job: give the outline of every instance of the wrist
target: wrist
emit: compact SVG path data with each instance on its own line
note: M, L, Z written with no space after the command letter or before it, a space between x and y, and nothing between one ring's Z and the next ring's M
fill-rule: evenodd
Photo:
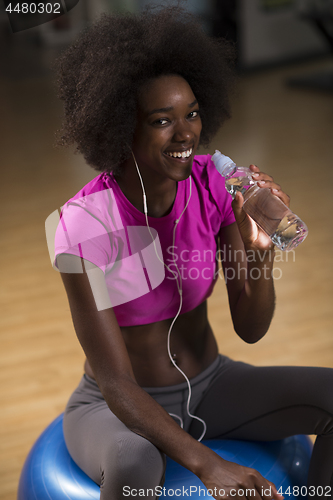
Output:
M188 467L194 474L202 480L207 474L211 469L211 465L215 462L217 457L216 453L206 446L200 443L203 448L192 458L192 462L190 467Z

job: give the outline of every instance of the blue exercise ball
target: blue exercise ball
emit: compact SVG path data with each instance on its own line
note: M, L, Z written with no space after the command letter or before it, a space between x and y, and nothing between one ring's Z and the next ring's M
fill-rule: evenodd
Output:
M76 464L70 456L65 443L63 433L63 414L60 414L44 431L35 443L26 460L20 476L17 500L99 500L100 496L100 487L86 475Z
M301 497L300 488L307 485L307 479L310 460L313 445L309 437L304 435L297 435L282 440L267 442L227 440L215 439L202 442L225 460L256 469L264 477L275 484L277 488L281 488L281 493L290 500L298 500L307 496L304 489ZM198 477L169 458L167 460L166 479L163 492L166 498L170 497L187 498L187 494L193 500L201 500L207 496L206 489ZM200 487L206 491L200 492Z
M22 470L19 484L17 500L98 500L100 496L99 486L93 481L77 466L68 453L64 440L62 424L63 416L62 414L48 426L35 443L26 460ZM278 487L282 487L283 493L289 488L288 499L293 500L293 487L300 487L306 485L312 445L310 439L306 436L294 436L280 441L266 442L258 442L227 440L208 440L202 442L226 460L257 469L260 473ZM162 498L188 498L189 492L191 500L201 499L204 495L200 488L204 488L203 484L195 475L172 460L167 458L166 480L163 487Z

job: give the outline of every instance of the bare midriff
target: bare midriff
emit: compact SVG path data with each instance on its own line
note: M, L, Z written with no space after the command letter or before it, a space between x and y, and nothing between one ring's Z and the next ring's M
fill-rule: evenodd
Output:
M145 325L121 327L122 332L136 379L137 383L142 387L159 387L175 385L184 382L184 378L173 365L169 358L167 350L167 336L173 318ZM172 329L171 336L171 353L176 363L190 379L202 372L215 360L218 354L217 344L207 317L207 305L206 300L193 310L179 316ZM87 359L85 365L85 372L94 379L94 375Z

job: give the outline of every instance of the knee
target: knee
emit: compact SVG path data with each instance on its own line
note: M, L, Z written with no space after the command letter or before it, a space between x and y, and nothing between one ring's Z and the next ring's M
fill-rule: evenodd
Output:
M163 454L148 440L134 433L131 436L124 434L123 436L119 436L116 442L117 450L117 461L120 467L130 475L139 470L152 472L156 470L157 476L164 472L165 459Z
M101 473L102 482L101 487L101 491L105 488L114 492L118 492L121 499L120 493L123 492L125 487L131 488L142 489L154 488L161 484L164 475L166 462L165 457L150 441L136 434L127 431L118 435L113 444L109 449L107 455L104 460L103 469Z

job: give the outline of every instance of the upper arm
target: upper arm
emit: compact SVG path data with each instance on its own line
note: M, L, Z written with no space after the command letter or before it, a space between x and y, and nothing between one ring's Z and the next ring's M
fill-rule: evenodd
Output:
M79 341L93 370L95 377L102 391L104 386L119 377L128 377L134 380L134 376L127 350L122 334L111 304L106 308L98 308L98 300L103 302L106 307L107 295L104 274L99 268L90 263L72 255L62 255L57 257L61 265L61 276L67 293L75 330Z

